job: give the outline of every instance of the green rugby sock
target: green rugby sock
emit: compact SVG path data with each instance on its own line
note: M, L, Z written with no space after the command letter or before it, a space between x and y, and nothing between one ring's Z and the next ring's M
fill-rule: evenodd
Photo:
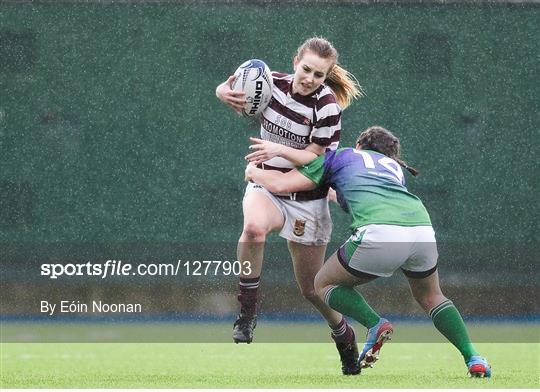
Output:
M478 353L471 342L464 322L459 312L451 300L447 300L431 309L429 314L436 328L460 351L466 362L474 355L478 355Z
M379 321L380 317L369 305L361 295L354 288L345 286L337 286L327 291L324 300L330 307L344 315L350 316L368 329L376 325Z

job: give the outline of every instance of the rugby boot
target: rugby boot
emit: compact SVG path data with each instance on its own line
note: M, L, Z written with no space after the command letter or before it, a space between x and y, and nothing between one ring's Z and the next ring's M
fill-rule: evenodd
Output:
M354 329L347 324L348 333L350 333L351 338L346 342L337 342L335 336L331 334L332 339L336 342L336 347L339 353L342 366L342 371L343 375L355 375L359 374L361 370L360 365L358 360L359 356L358 346L356 341Z
M251 343L253 339L253 332L256 326L257 322L257 315L252 315L250 316L241 312L238 316L234 324L233 329L233 339L235 343Z
M491 367L485 358L478 356L472 356L466 364L468 368L468 374L472 377L480 377L480 378L484 377L488 378L491 377Z
M388 320L381 318L378 324L368 330L366 337L366 342L360 355L359 362L361 368L372 367L375 362L379 359L379 353L382 346L385 342L391 339L393 332L393 326Z

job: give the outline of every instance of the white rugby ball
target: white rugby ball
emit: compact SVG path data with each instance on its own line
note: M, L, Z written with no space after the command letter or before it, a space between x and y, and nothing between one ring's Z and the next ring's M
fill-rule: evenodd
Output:
M251 59L240 65L234 74L236 78L232 85L232 89L236 91L243 91L245 94L246 103L242 112L243 115L249 117L256 116L264 110L270 102L272 95L272 88L273 84L270 69L263 61L256 59Z

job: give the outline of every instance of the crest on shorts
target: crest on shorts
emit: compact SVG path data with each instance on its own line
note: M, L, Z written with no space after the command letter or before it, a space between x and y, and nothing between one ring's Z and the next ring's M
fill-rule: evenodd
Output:
M296 236L300 236L304 235L305 229L306 220L296 219L295 220L294 225L293 232Z

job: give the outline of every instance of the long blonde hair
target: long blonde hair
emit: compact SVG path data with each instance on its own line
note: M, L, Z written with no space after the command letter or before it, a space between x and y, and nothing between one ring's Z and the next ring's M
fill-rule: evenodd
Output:
M355 76L343 68L338 63L338 55L337 51L329 41L321 37L312 37L305 41L297 50L297 56L300 60L306 51L310 51L322 58L332 60L332 65L325 81L325 82L332 90L338 102L342 109L346 108L351 104L352 100L361 97L365 95L358 81Z

